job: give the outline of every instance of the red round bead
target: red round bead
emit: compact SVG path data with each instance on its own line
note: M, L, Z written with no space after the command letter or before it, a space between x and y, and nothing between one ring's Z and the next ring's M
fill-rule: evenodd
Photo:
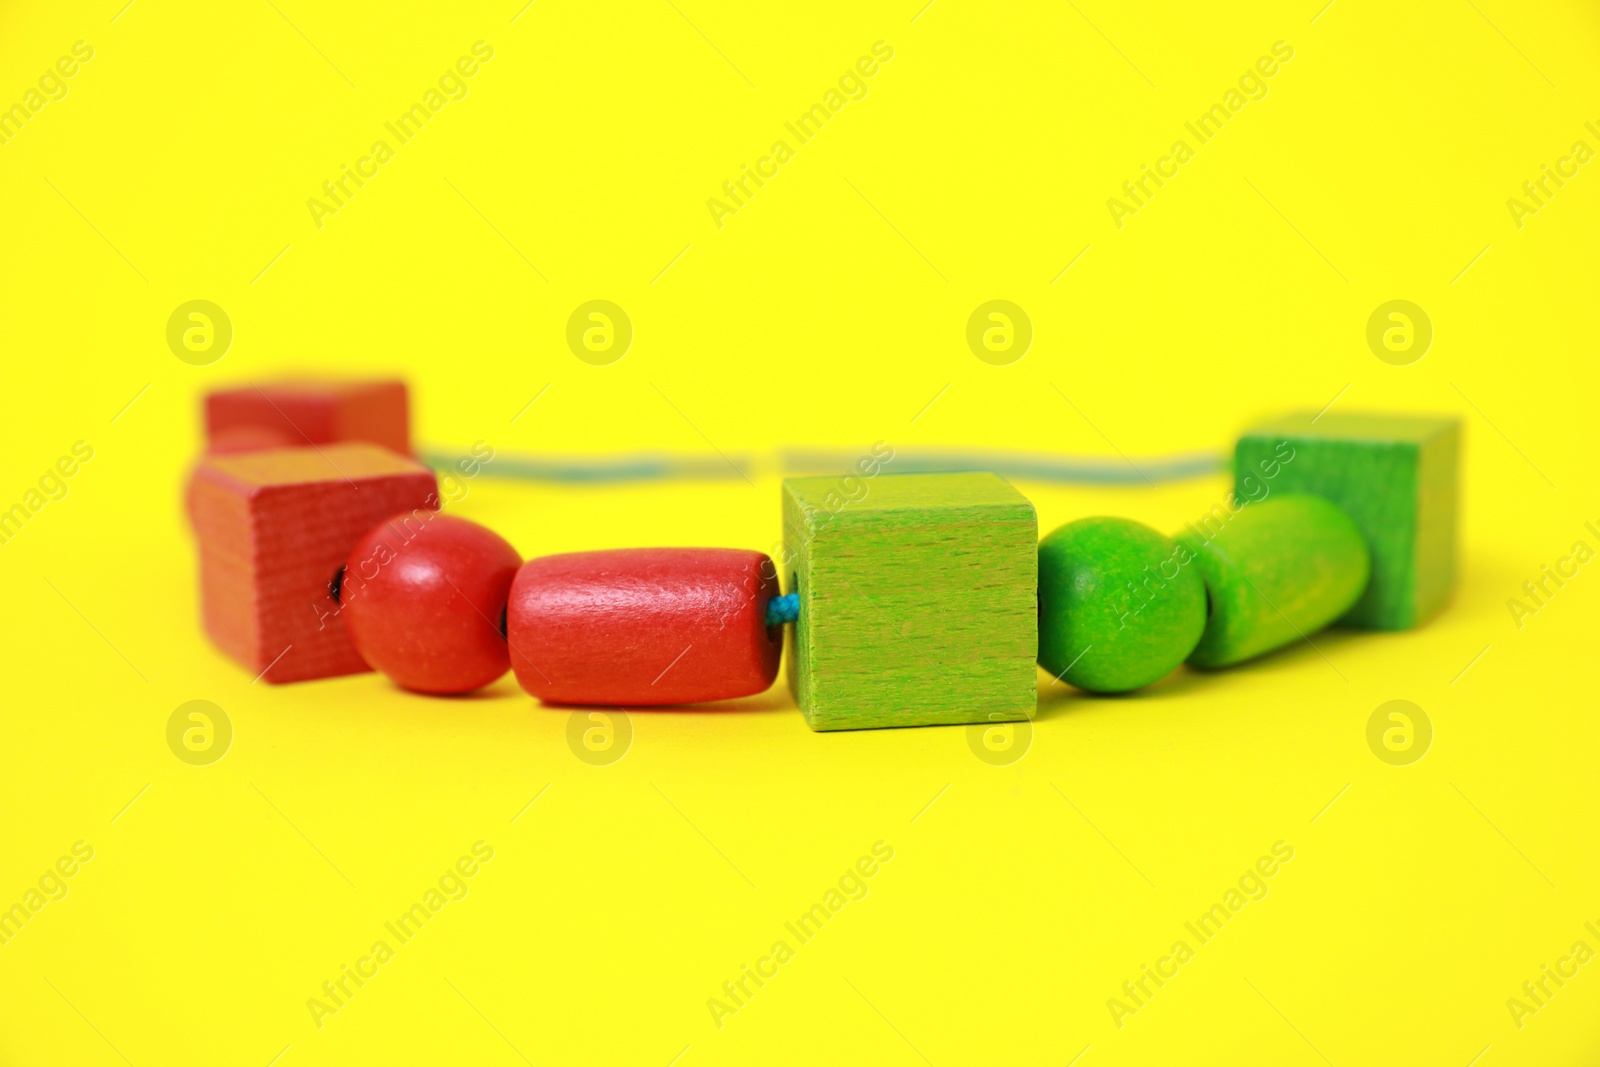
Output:
M465 693L493 682L507 670L509 661L503 627L509 591L522 559L513 547L496 533L473 522L435 512L408 512L375 526L354 546L340 580L341 616L353 645L366 662L405 688L430 693Z
M597 551L542 557L522 565L513 584L507 618L512 664L519 682L531 695L550 703L633 705L682 704L751 695L768 689L776 675L781 648L781 627L765 626L766 602L779 594L775 570L765 553L735 549L660 548Z

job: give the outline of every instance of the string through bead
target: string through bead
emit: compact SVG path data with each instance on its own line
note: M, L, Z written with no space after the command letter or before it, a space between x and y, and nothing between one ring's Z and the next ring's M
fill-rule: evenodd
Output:
M798 593L792 593L768 600L766 614L766 626L771 627L796 621L799 613L799 600Z

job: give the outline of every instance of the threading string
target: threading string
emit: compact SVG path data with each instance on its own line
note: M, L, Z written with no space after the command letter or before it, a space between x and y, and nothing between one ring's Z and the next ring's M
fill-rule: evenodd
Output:
M766 615L766 626L772 627L796 621L799 614L799 600L798 593L791 594L774 598L767 602Z

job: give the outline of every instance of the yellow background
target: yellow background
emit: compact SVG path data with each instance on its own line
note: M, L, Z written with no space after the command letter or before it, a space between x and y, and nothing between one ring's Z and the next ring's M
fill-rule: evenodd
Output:
M0 905L17 900L80 839L95 855L0 953L0 1062L150 1064L923 1062L1154 1063L1581 1063L1600 1053L1600 964L1591 963L1519 1030L1505 1002L1600 922L1593 666L1600 578L1587 567L1519 631L1505 603L1600 520L1593 438L1597 163L1517 227L1505 202L1600 123L1600 14L1583 2L1197 4L753 3L311 4L304 1L9 3L0 17L0 101L18 100L79 39L95 54L0 153L7 250L1 268L0 502L9 507L78 439L96 455L0 554L4 740L0 744ZM595 768L567 748L567 712L542 709L506 678L473 700L411 697L371 675L271 689L213 651L197 628L194 552L178 505L205 389L295 369L408 377L420 442L443 449L596 455L651 449L765 457L785 443L863 452L873 441L1135 457L1228 446L1255 417L1322 406L1455 412L1465 419L1461 585L1445 613L1415 634L1333 634L1220 676L1177 675L1131 698L1092 699L1044 679L1030 751L1007 767L976 759L963 728L813 735L782 687L725 709L637 712L626 758ZM493 525L526 553L654 543L769 547L779 538L778 471L768 462L753 480L579 489L477 479L457 512ZM1254 901L1119 1030L1105 1004L1280 839L1296 852ZM1115 227L1105 203L1281 39L1295 57L1144 209ZM321 1030L305 1005L479 839L495 858ZM316 228L305 204L480 39L495 58L337 214ZM881 39L895 58L736 215L715 226L705 203ZM705 1006L880 839L896 856L720 1030ZM1221 477L1146 489L1020 488L1037 502L1042 529L1103 511L1174 529L1227 491ZM1395 297L1421 304L1437 329L1431 352L1410 367L1380 363L1363 339L1371 310ZM591 367L565 348L567 315L594 297L625 307L637 336L620 363ZM166 348L167 316L195 297L225 307L237 336L221 362L194 368ZM1012 366L980 363L963 341L971 309L996 297L1025 307L1037 335ZM167 717L191 698L217 702L236 730L224 760L193 768L166 748ZM1426 709L1436 736L1420 763L1386 766L1364 739L1373 709L1402 697Z

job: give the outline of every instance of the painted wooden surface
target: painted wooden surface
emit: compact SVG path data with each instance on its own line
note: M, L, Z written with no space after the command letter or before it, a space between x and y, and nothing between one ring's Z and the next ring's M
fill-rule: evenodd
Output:
M204 400L208 452L217 453L359 441L372 442L404 455L411 453L407 388L400 380L335 381L285 380L212 391Z
M505 539L478 523L433 511L405 512L374 525L351 549L340 580L338 598L343 624L358 653L371 666L405 688L422 692L446 694L467 693L493 682L510 668L503 627L511 583L523 559Z
M1240 438L1236 450L1236 491L1242 499L1258 494L1264 484L1273 493L1308 493L1324 497L1343 508L1361 531L1371 555L1371 578L1364 593L1340 622L1345 625L1380 630L1404 630L1424 622L1444 605L1453 589L1457 567L1459 419L1330 411L1315 416L1306 412L1257 426Z
M212 456L202 460L193 480L190 499L199 549L202 614L207 633L222 650L268 682L287 682L360 672L369 669L349 640L329 586L358 539L380 520L413 509L425 512L439 504L433 471L377 445L357 443Z
M753 695L769 688L777 675L782 633L765 625L766 604L779 593L775 569L766 554L743 549L639 548L560 554L529 560L518 572L512 586L507 621L512 666L523 689L546 703L639 706L703 702Z
M1206 629L1187 662L1196 667L1215 668L1234 664L1302 640L1343 616L1363 593L1370 573L1370 555L1359 530L1343 510L1321 496L1276 494L1245 506L1219 526L1203 520L1185 528L1175 539L1193 555L1191 565L1204 580L1208 596Z
M1034 714L1037 646L1037 522L1033 504L997 475L976 473L787 479L783 487L786 578L800 597L799 617L792 627L788 679L809 726L818 730L1023 720Z
M1156 682L1182 663L1199 640L1205 624L1205 590L1198 572L1183 563L1185 552L1173 540L1143 524L1125 518L1091 517L1067 523L1039 543L1039 664L1046 671L1073 686L1095 692L1125 692Z

